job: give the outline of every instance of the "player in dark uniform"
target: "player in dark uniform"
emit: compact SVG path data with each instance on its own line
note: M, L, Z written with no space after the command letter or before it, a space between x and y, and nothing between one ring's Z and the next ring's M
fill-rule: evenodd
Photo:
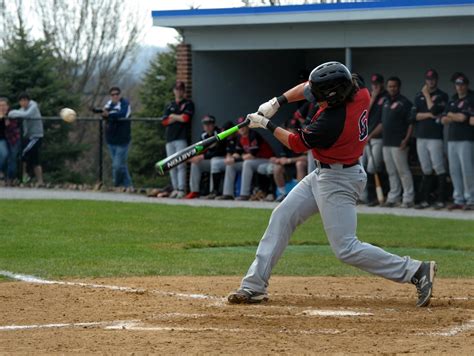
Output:
M194 103L190 100L185 98L185 83L178 81L173 88L175 98L165 109L162 119L162 123L166 128L166 149L167 157L187 147L187 138L189 126L194 112ZM173 190L170 196L172 198L183 198L186 182L186 165L180 165L176 168L170 170L170 173Z
M435 185L437 184L437 201L432 206L439 210L445 206L446 194L446 178L447 178L444 155L443 126L440 121L440 114L443 112L448 101L448 95L437 87L438 79L438 73L433 69L428 69L425 74L425 83L421 91L417 93L414 101L415 127L416 147L418 157L423 175L420 191L421 191L421 202L414 207L418 209L430 208L429 197L432 192ZM434 170L436 176L432 176Z
M412 103L404 96L400 94L401 80L397 77L392 77L387 80L387 90L389 94L389 98L385 101L382 110L383 157L389 178L390 190L388 194L387 200L384 205L386 207L394 207L399 203L403 188L402 202L401 207L406 208L414 207L414 186L413 179L408 162L408 145L413 131L412 112Z
M458 73L454 80L456 93L449 102L444 112L441 120L443 124L448 125L448 148L449 170L454 189L453 194L454 203L447 208L451 209L457 209L474 210L474 126L470 125L470 118L474 105L474 96L469 91L469 80L463 73Z
M267 128L283 144L296 152L311 150L317 161L317 169L302 180L273 212L268 226L257 250L256 257L242 281L240 289L228 296L229 303L257 303L268 299L267 289L271 272L287 245L294 230L312 215L319 212L331 247L337 257L344 262L371 273L399 282L411 282L416 285L418 293L417 306L427 306L430 301L436 266L435 261L423 262L391 254L377 247L359 241L356 236L357 217L356 210L356 202L366 184L366 174L359 163L368 135L367 120L370 97L368 90L360 85L345 66L337 62L328 62L317 67L310 73L309 82L301 84L291 89L278 98L274 98L260 106L257 113L248 115L251 128ZM320 108L310 125L296 133L292 133L275 125L269 120L283 104L304 99L320 102Z
M388 93L385 88L384 83L384 77L380 74L376 73L371 76L371 84L372 90L371 95L371 99L369 107L368 126L368 133L367 144L364 151L362 162L367 172L367 184L364 196L361 200L366 201L368 206L375 206L379 204L375 193L375 173L382 174L383 172L383 157L382 150L383 146L382 135L382 109L385 102L388 98Z

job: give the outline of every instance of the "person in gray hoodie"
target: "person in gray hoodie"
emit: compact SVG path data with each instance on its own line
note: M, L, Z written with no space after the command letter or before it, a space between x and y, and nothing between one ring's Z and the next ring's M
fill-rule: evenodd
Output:
M33 100L31 100L29 95L25 91L18 96L20 109L16 110L11 110L8 115L10 118L23 118L23 137L25 140L22 153L23 169L23 182L25 183L30 180L27 169L32 166L36 178L37 184L40 186L44 185L42 167L40 163L40 150L44 133L41 113L37 103Z

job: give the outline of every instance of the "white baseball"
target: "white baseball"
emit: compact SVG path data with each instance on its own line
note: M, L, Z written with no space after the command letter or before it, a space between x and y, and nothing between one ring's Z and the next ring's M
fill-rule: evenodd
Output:
M62 108L60 112L60 117L66 122L71 123L75 121L77 117L77 116L76 112L72 109L68 108Z

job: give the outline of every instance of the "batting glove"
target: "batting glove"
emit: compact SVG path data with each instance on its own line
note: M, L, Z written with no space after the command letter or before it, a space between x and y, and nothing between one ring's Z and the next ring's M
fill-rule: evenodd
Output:
M269 121L268 119L258 113L254 113L247 115L247 119L251 120L250 121L249 127L252 128L262 128L266 129Z
M280 103L278 101L276 97L274 97L274 98L260 105L258 109L258 113L260 113L267 118L269 118L273 117L280 107Z

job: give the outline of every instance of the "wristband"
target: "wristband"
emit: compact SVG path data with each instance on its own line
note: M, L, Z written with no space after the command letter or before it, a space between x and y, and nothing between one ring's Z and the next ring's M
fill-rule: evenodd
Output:
M287 103L288 103L288 99L284 96L286 95L282 95L278 97L277 96L277 101L279 104L281 106Z
M274 132L278 126L277 126L270 121L269 120L266 126L266 127L270 132L274 133Z

